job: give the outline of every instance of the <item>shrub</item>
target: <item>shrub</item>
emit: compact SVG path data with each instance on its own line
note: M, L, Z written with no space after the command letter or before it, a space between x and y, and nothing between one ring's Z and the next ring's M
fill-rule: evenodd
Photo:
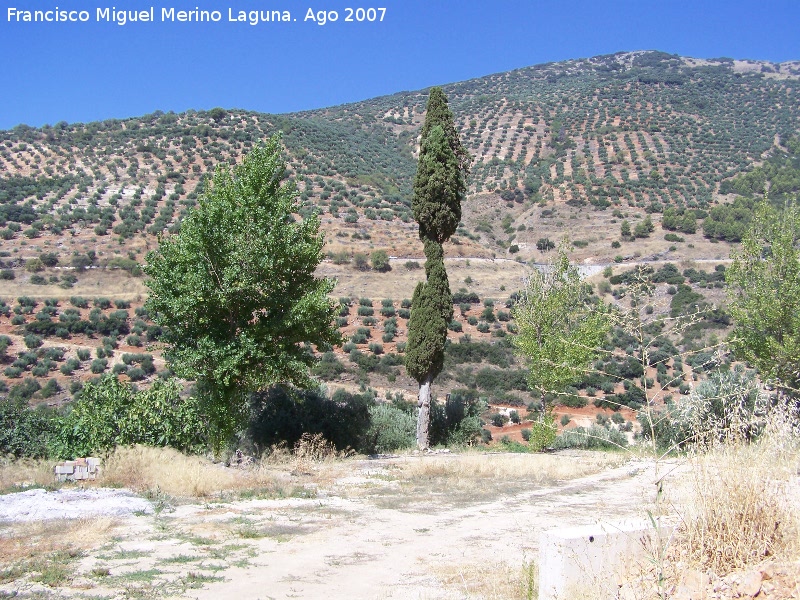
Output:
M560 422L562 426L564 426L568 425L571 421L571 417L569 415L565 414L561 416Z
M88 300L84 298L76 296L70 297L70 302L74 307L79 308L88 308L89 304Z
M127 365L123 363L118 363L113 366L112 373L115 375L126 374L128 370L128 365Z
M404 263L405 268L408 270L414 270L422 268L418 261L410 260Z
M509 422L509 417L502 413L494 413L489 416L490 423L497 427L502 427Z
M43 340L38 336L31 334L26 334L23 339L25 344L27 348L32 349L38 348L43 344Z
M81 361L85 361L89 359L91 355L91 353L89 349L83 348L79 348L76 353L79 360Z
M49 379L40 391L42 398L47 398L51 397L62 390L58 383L55 379Z
M279 386L251 395L251 412L254 416L248 431L248 439L264 449L282 443L289 447L294 447L304 433L313 435L320 434L340 450L351 448L369 451L366 435L370 426L370 408L375 404L372 394L352 394L339 389L329 398L321 389L303 390Z
M370 261L373 270L380 272L386 272L391 270L391 266L388 254L385 250L376 250L371 254Z
M375 453L387 453L402 449L413 447L416 440L416 420L414 416L400 409L388 404L378 404L369 408L370 425L367 431L364 445L368 452Z
M369 271L370 267L369 261L366 255L362 253L356 253L353 257L353 264L354 268L360 271Z
M532 423L530 436L528 440L531 451L540 451L544 449L553 447L557 432L557 428L554 422L554 418L552 414L545 414L542 420Z
M340 375L346 370L344 366L339 360L334 352L325 352L322 356L318 363L313 367L312 372L315 376L327 381L331 381L339 378Z
M90 366L90 369L93 374L101 374L107 369L108 363L107 359L101 358L93 360Z
M21 377L23 370L22 368L14 366L10 366L5 368L4 375L9 378L14 379Z
M618 449L627 446L627 437L622 433L615 429L609 429L595 425L592 425L587 429L583 427L578 427L563 431L562 434L554 439L553 446L557 449L568 448L603 449L607 450L612 449Z
M133 367L128 369L127 374L130 380L134 382L140 381L146 378L146 374L142 368L138 367Z
M63 423L53 444L54 455L63 458L91 455L120 445L141 444L157 446L172 446L181 450L188 450L200 447L205 440L206 420L202 418L198 400L194 397L181 398L181 385L175 380L156 380L148 390L134 391L133 387L123 383L112 376L104 376L98 380L87 383Z
M35 409L30 408L24 400L0 402L0 455L9 455L19 458L23 457L42 458L48 455L48 445L58 425L55 414L52 410L39 408Z

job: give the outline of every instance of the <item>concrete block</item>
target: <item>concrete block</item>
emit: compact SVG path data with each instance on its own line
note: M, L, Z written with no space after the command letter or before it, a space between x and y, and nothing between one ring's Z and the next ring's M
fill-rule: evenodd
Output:
M640 576L652 567L650 560L657 555L657 546L666 544L675 529L673 525L660 525L657 529L647 519L614 523L599 523L594 525L557 529L543 532L540 539L539 582L539 600L611 600L617 598L619 587L630 577Z

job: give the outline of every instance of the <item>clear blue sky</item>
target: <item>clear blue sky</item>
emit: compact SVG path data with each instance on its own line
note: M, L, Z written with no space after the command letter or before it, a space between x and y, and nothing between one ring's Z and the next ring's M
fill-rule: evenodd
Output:
M0 94L0 130L24 123L35 126L62 121L88 121L135 116L159 110L208 109L217 106L269 112L286 112L328 106L401 91L448 83L535 64L627 50L652 49L705 58L725 56L780 61L800 59L800 0L651 1L555 0L365 0L263 1L231 0L118 1L105 4L90 0L0 0L0 46L3 61ZM57 5L60 10L88 10L90 23L9 23L7 10L53 10ZM129 10L154 7L156 23L96 23L97 6ZM291 11L294 22L250 24L228 22L228 11L263 9ZM223 19L218 23L161 22L161 8L189 9L219 10ZM344 23L345 7L386 7L384 22ZM339 11L339 21L322 26L304 21L308 8Z

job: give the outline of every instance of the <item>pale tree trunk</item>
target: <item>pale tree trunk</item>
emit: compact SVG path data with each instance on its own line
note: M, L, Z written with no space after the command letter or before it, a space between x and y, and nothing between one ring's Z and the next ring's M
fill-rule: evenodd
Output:
M542 390L541 397L541 420L543 420L543 418L546 412L546 393Z
M418 406L417 435L417 445L420 450L425 450L429 448L430 405L431 403L431 390L432 378L428 377L419 387Z

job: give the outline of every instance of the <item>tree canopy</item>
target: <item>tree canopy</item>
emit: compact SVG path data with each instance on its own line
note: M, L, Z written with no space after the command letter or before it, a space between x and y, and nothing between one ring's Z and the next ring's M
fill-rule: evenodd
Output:
M280 139L277 135L248 154L241 164L231 169L221 166L195 209L187 215L178 234L162 238L157 250L148 254L146 270L150 292L146 307L158 324L164 327L165 355L174 371L180 376L198 381L213 405L220 429L232 429L237 412L243 408L242 393L263 389L277 382L306 386L312 382L308 370L315 360L308 344L324 347L339 342L339 333L333 325L336 309L328 297L334 286L334 280L315 278L314 272L322 257L323 239L318 218L295 219L297 193L293 182L286 179Z
M800 295L800 209L795 205L787 205L782 211L763 202L756 207L754 219L739 248L732 251L733 264L726 272L730 302L729 308L735 324L731 337L733 347L737 357L748 362L759 369L762 379L795 394L800 393L800 312L797 308Z
M528 280L519 300L511 310L520 332L514 341L519 352L528 360L529 368L528 385L543 395L548 392L560 392L568 385L579 380L586 372L609 330L608 309L601 303L592 303L590 292L575 266L570 264L565 249L561 247L552 263L544 270L535 270Z

